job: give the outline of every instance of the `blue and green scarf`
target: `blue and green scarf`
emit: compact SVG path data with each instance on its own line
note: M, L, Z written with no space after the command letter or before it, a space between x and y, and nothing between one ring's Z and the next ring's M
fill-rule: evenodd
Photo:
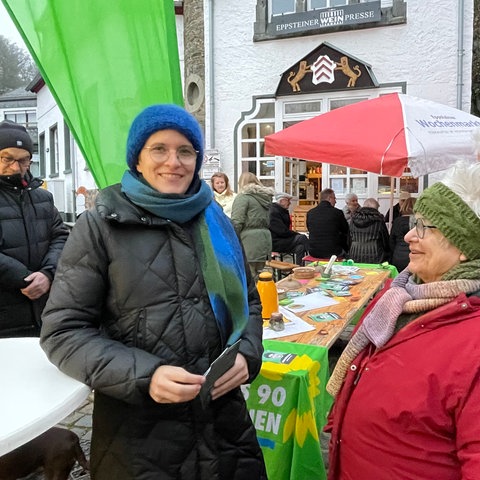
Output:
M218 204L213 201L213 193L207 184L196 177L192 184L194 193L178 194L163 194L152 188L141 176L137 177L130 171L125 171L121 182L122 190L133 203L159 217L167 219L181 225L198 216L193 223L193 233L194 247L198 255L204 280L215 317L224 344L230 345L240 338L247 324L249 313L245 266L241 245L232 225Z

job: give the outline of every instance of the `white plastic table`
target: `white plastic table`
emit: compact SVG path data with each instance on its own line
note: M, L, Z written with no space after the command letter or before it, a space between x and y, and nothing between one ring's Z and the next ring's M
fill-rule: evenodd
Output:
M9 338L0 340L0 456L5 454L34 438L58 423L78 407L88 396L91 391L89 387L59 371L54 365L50 363L40 346L38 338Z

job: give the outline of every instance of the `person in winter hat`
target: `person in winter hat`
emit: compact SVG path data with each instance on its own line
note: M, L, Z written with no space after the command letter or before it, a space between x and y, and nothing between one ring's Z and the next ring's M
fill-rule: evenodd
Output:
M442 480L480 478L480 400L480 163L471 165L459 164L439 182L424 190L415 203L413 226L404 237L410 248L410 263L368 307L357 329L342 353L327 385L327 390L335 399L328 426L331 436L328 479L333 480L352 478L358 480L427 479ZM373 460L371 452L379 452Z
M270 205L269 216L269 228L272 238L272 247L273 251L281 253L292 253L294 264L303 265L303 258L308 254L308 238L306 235L296 232L291 229L291 218L289 209L293 196L285 192L280 192L275 194L275 202Z
M39 187L44 183L31 175L30 168L33 149L33 142L24 126L5 119L0 124L0 317L0 337L12 337L39 336L41 321L41 313L45 305L60 254L68 235L68 231L54 205L52 193Z
M120 183L101 190L94 207L80 216L67 243L43 318L41 344L51 361L66 373L87 384L95 390L91 452L91 474L96 480L129 480L149 478L211 480L266 479L263 457L239 385L253 381L260 369L262 354L262 329L260 302L238 239L230 222L213 198L212 189L198 176L203 160L203 135L197 120L181 107L166 104L148 106L133 120L128 135L126 153L127 169ZM234 363L209 391L204 389L205 372L224 349L241 340Z
M9 148L16 148L27 151L31 160L33 152L33 143L31 138L24 126L9 120L0 121L0 151Z

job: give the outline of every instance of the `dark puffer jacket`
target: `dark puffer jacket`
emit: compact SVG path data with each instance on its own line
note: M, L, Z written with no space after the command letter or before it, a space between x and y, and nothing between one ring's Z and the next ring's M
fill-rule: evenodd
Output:
M290 229L291 225L290 215L288 210L278 203L273 203L270 205L269 218L269 227L272 238L272 247L274 251L281 252L289 252L292 250L295 238L298 234Z
M390 263L396 267L399 272L405 269L410 261L409 256L410 253L409 244L405 242L404 237L410 229L410 215L402 215L394 219L390 235L390 241L391 259Z
M41 344L52 362L65 372L95 389L91 459L92 478L99 480L174 480L264 479L265 475L261 451L240 388L235 389L203 409L197 397L194 401L180 404L157 404L150 398L148 391L151 375L161 365L181 366L193 373L203 374L223 348L188 228L152 215L129 202L116 185L102 191L96 201L96 209L81 214L66 245L43 317ZM259 299L254 284L249 282L250 321L243 335L240 350L247 360L252 380L260 371L262 350L262 328Z
M68 235L68 229L63 223L57 210L54 205L52 194L45 189L39 188L43 183L40 179L34 178L28 173L26 178L27 184L23 186L20 175L0 176L0 337L25 336L37 336L40 330L40 316L46 302L47 294L33 302L19 291L29 285L23 279L33 272L40 271L52 280L55 273L57 262Z
M383 215L376 208L366 207L362 207L353 215L350 226L351 242L350 250L348 256L356 262L363 263L381 263L389 259L389 235L385 224Z

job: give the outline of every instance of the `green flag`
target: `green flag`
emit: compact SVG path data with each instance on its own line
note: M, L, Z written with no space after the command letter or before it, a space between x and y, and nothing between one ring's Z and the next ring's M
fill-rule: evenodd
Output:
M183 101L176 34L174 4L173 0L2 0L36 62L45 81L61 110L84 156L99 188L119 181L126 167L125 148L128 129L135 115L146 106L156 103L174 103L183 106Z

